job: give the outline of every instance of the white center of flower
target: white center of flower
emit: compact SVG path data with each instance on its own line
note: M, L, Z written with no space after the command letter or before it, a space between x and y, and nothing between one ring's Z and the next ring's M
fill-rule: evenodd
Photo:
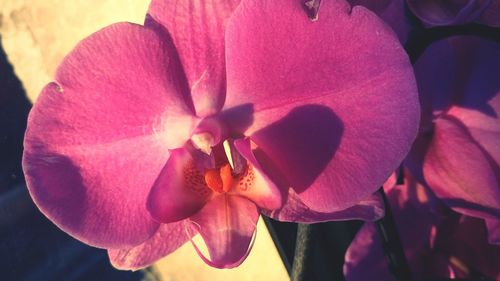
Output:
M214 138L211 133L206 132L202 132L204 133L199 133L192 135L191 140L192 144L198 149L205 153L205 154L210 155L212 150L212 146L214 145Z

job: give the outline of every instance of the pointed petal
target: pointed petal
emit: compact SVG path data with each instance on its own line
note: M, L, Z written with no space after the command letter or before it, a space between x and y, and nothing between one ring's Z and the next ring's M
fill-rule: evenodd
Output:
M225 94L225 67L224 38L226 22L239 3L239 0L214 0L178 1L152 0L148 12L150 19L146 21L146 26L162 25L169 33L176 46L187 77L192 97L198 116L205 116L216 113L223 105Z
M423 0L407 0L408 5L412 12L427 25L453 25L464 24L478 19L482 12L487 8L491 1L487 0L457 0L445 1Z
M173 252L190 239L185 228L186 221L180 221L175 223L161 224L160 226L153 236L141 244L132 248L118 249L108 249L108 254L112 265L116 268L124 270L136 270L141 269L150 265Z
M300 1L244 1L230 20L226 34L228 89L225 108L229 110L250 104L254 107L253 122L246 131L269 161L265 161L256 154L266 174L275 182L279 171L308 206L313 206L322 212L330 212L347 208L364 199L379 188L407 153L416 134L419 116L417 93L411 66L405 53L391 30L372 13L359 6L349 11L349 5L342 1L322 1L318 21L311 22L304 11Z
M263 210L263 214L277 220L282 221L302 223L313 223L331 221L356 220L374 221L383 217L384 215L384 209L382 200L379 195L373 195L365 200L360 201L359 203L347 209L328 213L317 212L303 203L298 195L291 189L289 189L287 200L282 208L273 211Z
M190 218L201 235L208 249L210 255L210 259L205 258L201 252L199 253L206 263L214 267L221 268L232 268L237 266L243 262L250 250L251 244L255 231L255 227L259 217L259 213L255 204L243 197L227 195L224 194L216 197L209 201L202 210Z
M425 180L438 197L444 201L448 206L461 213L472 216L478 216L484 218L491 218L500 217L500 193L499 184L492 166L481 149L474 141L463 125L455 119L443 117L437 119L433 139L425 158L423 167Z
M250 168L249 168L252 172L254 181L251 185L251 188L241 188L238 186L236 193L249 199L262 208L269 210L273 210L282 206L282 198L281 193L277 186L266 176L251 150L250 138L236 140L234 143L239 153L249 162Z
M163 223L168 223L178 221L189 217L197 212L201 209L212 194L211 189L206 186L203 175L198 170L189 152L185 149L180 149L172 150L170 157L155 182L148 196L147 208L153 218Z
M154 32L141 26L127 23L119 23L107 27L85 39L67 56L57 70L56 82L45 87L30 113L24 146L23 166L29 190L34 200L43 213L65 231L84 242L99 247L130 247L141 243L152 235L159 225L151 219L145 207L148 192L168 157L168 147L183 141L193 124L191 114L184 100L184 96L178 85L178 65L174 62L175 52L171 42L164 41Z

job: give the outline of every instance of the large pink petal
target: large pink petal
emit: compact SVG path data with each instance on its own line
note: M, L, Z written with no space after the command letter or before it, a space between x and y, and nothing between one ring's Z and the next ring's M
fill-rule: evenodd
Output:
M383 202L379 195L375 194L353 206L343 210L327 213L318 212L307 206L301 201L299 196L291 189L289 189L287 200L282 208L273 211L263 210L263 214L280 221L296 222L301 223L312 223L330 221L357 220L374 221L384 216Z
M165 224L161 224L160 226L153 236L141 244L132 248L120 249L108 249L108 255L113 266L119 269L134 270L140 269L146 267L173 252L190 239L185 227L186 221L181 221L179 222Z
M253 120L244 133L251 136L262 152L257 158L270 178L274 181L280 172L308 206L313 206L323 213L347 208L366 198L381 186L407 153L417 131L419 110L416 87L411 66L405 53L391 30L372 13L359 5L351 10L345 1L334 0L322 2L318 20L313 22L306 15L300 1L243 1L228 24L226 40L228 87L225 108L229 110L253 105Z
M226 22L241 0L207 0L184 1L152 0L147 14L154 20L146 20L146 25L152 26L158 23L165 27L170 34L176 46L187 77L196 111L198 116L205 116L216 113L222 107L226 91L225 56L224 38Z
M424 0L406 0L411 11L427 25L453 25L464 24L478 19L483 11L487 8L491 1L492 0L450 0L446 1Z
M454 119L443 117L437 120L432 141L425 157L423 169L425 180L439 198L443 200L447 205L459 212L472 216L477 216L485 218L500 218L500 192L499 183L492 164L461 123Z
M213 193L211 189L205 183L204 176L200 173L196 164L190 154L186 149L180 149L172 150L170 157L155 182L148 196L147 207L153 218L163 223L168 223L178 221L189 217L197 212L202 208Z
M223 194L209 201L201 211L190 218L201 235L209 251L210 259L204 257L202 253L196 248L202 258L210 265L219 268L230 268L235 267L242 263L250 251L251 243L255 233L255 228L259 217L259 213L256 205L247 199L242 197Z
M84 242L99 247L129 247L139 244L151 236L159 225L151 219L145 207L148 192L169 155L168 148L184 142L194 124L179 84L180 79L178 65L175 61L175 50L171 42L162 40L156 33L141 26L127 23L119 23L106 28L83 40L64 60L57 70L56 82L45 87L30 113L24 146L23 166L30 193L42 212L64 230Z

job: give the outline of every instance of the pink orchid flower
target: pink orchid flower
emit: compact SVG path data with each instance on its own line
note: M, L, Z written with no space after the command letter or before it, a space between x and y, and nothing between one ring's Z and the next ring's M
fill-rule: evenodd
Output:
M419 108L412 68L404 51L391 31L375 15L363 8L351 8L344 0L333 0L322 3L318 21L310 21L300 1L156 1L151 3L145 25L118 23L102 29L79 43L58 68L54 82L44 88L29 117L23 164L30 193L41 211L62 229L85 243L107 249L112 263L118 268L133 269L144 267L173 251L199 233L207 246L209 257L198 251L203 259L213 267L227 268L239 265L249 252L260 211L280 220L308 222L354 218L372 220L382 216L380 205L371 196L405 157L417 132Z
M420 132L405 163L415 178L421 183L427 186L446 204L454 210L465 215L485 219L491 231L492 241L498 239L498 223L500 219L500 148L499 144L500 136L500 78L498 74L500 63L500 44L474 37L453 37L453 38L433 43L415 64L415 72L421 97L422 115Z
M455 213L448 209L426 188L407 175L404 185L393 186L385 185L390 203L409 265L410 265L414 281L436 280L440 278L471 278L479 274L500 281L500 269L497 264L500 259L500 248L488 243L486 227L484 221L471 217ZM346 252L344 270L347 281L359 281L370 280L372 276L377 276L377 280L386 281L393 280L380 243L380 238L373 223L365 223L358 233Z

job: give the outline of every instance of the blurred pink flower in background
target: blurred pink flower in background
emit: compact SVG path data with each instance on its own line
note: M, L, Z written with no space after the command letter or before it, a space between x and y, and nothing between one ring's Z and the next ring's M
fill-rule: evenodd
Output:
M500 231L499 227L500 217L500 123L498 119L500 111L500 79L498 70L500 65L500 44L486 40L463 36L439 41L430 46L415 64L415 71L421 99L422 115L419 134L405 163L405 185L397 186L390 190L389 197L407 256L416 280L426 280L439 277L473 277L474 270L492 278L500 278L498 263L500 256ZM381 280L391 280L373 224L366 224L357 235L346 255L345 271L347 280L366 280L366 276L383 276Z
M439 41L430 46L414 66L421 98L422 112L420 132L405 163L415 178L421 183L427 186L447 205L459 213L485 219L492 232L497 232L499 228L494 229L500 218L500 148L498 144L500 139L500 77L498 73L500 64L500 44L475 37L462 36ZM498 237L498 233L493 235Z
M304 13L301 1L248 1L152 1L144 26L127 23L117 23L101 30L80 42L59 66L54 82L44 88L29 117L23 162L24 170L30 193L41 211L63 230L85 243L107 249L112 263L118 268L135 269L144 267L173 251L199 233L208 247L209 258L195 247L206 262L214 267L227 268L239 265L249 252L260 212L283 221L309 222L352 219L376 220L383 214L379 201L372 195L404 158L417 132L419 109L413 71L404 51L391 31L372 13L361 7L352 8L344 1L324 1L319 19L313 22Z

